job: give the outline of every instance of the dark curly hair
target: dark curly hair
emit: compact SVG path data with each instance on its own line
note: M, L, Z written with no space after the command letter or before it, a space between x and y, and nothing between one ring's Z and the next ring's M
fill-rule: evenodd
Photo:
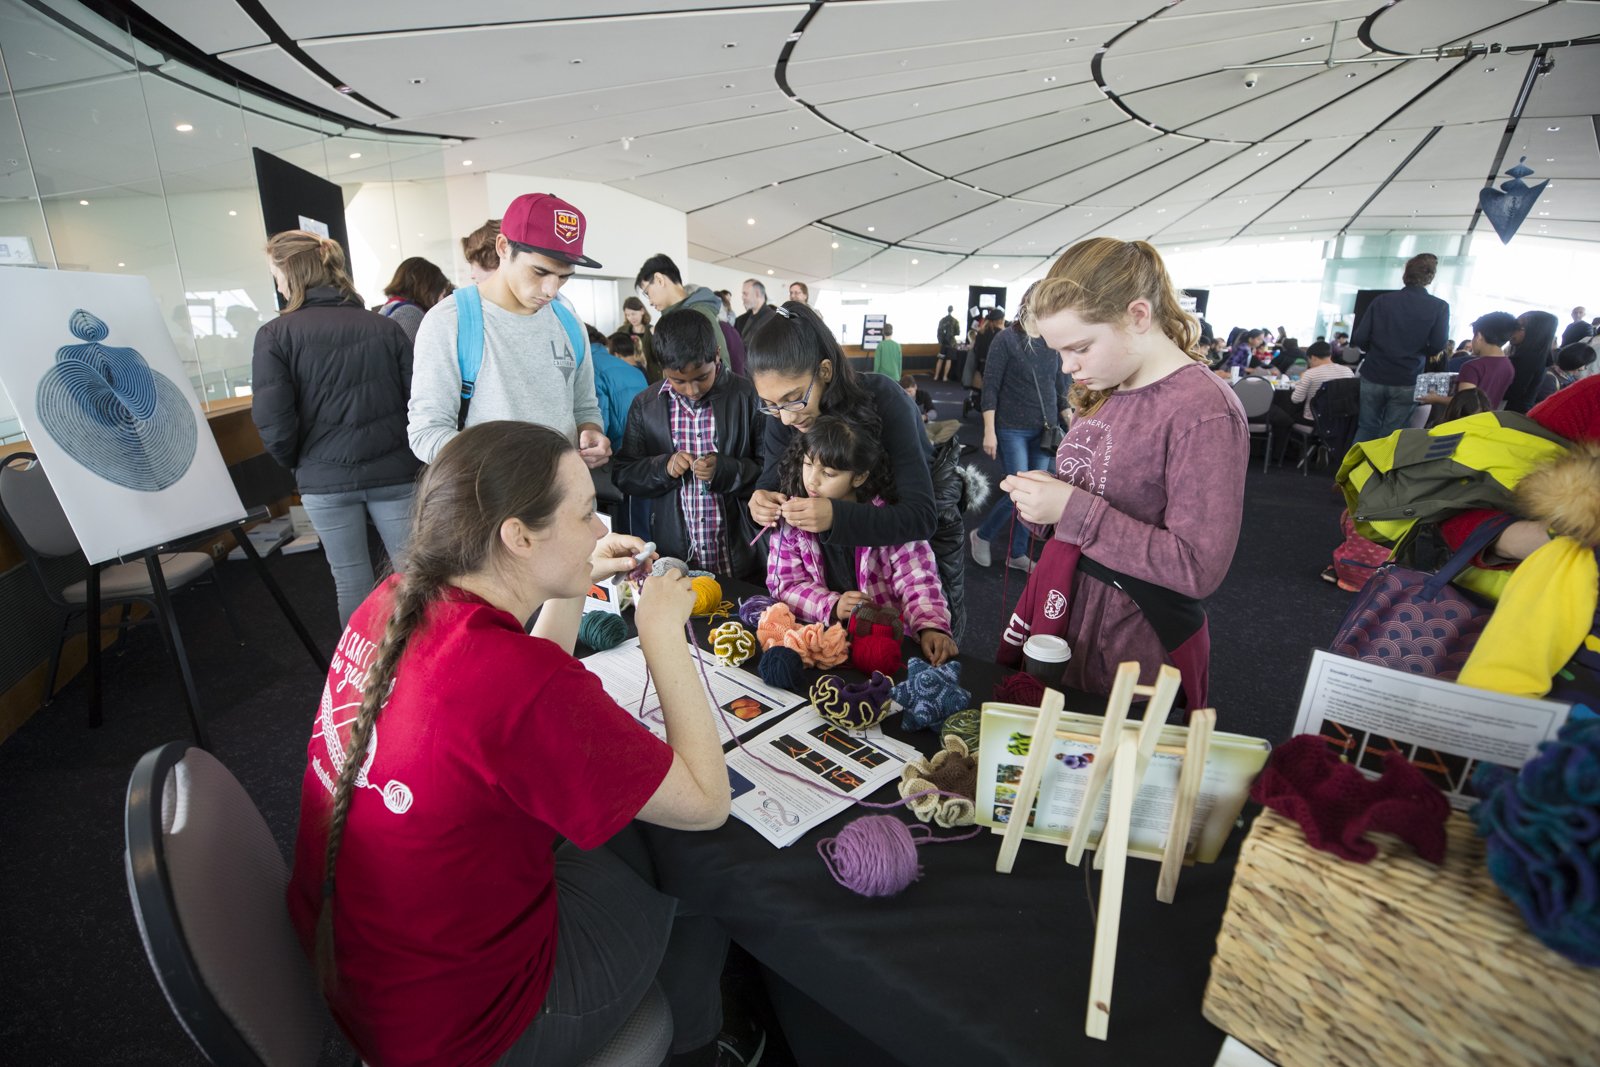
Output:
M895 483L888 455L880 444L880 424L875 416L850 420L839 416L825 415L819 417L807 433L794 435L779 465L779 490L788 496L805 496L807 491L803 482L803 464L808 457L832 470L856 474L867 472L867 478L856 490L856 500L862 503L881 497L887 504L896 502Z

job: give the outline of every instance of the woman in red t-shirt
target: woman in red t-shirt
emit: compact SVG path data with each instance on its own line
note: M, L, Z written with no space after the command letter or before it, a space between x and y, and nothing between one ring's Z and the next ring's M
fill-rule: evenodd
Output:
M585 1060L610 1038L656 979L669 994L681 1062L713 1062L721 1019L718 984L727 938L707 919L674 921L675 906L602 845L634 818L679 829L711 829L725 822L730 788L708 701L697 677L683 631L695 598L685 577L648 578L635 617L665 720L668 743L641 727L571 655L588 586L633 568L639 539L607 533L596 517L593 481L570 441L548 427L494 421L469 428L450 441L419 481L405 569L380 585L353 615L334 655L309 749L288 908L305 945L315 956L332 1011L366 1062L382 1067L397 1064L571 1063ZM538 612L530 637L522 625Z

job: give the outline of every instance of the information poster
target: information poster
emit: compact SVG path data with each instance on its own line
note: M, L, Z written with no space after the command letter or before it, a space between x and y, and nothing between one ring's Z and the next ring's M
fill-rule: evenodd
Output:
M862 347L869 351L876 350L883 338L883 329L886 323L886 314L869 314L864 317L864 322L862 338Z

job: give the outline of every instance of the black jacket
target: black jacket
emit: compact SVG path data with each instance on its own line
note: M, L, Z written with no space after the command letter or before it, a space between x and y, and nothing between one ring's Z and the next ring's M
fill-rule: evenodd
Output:
M319 287L309 290L303 306L261 326L255 337L252 369L253 417L268 454L294 472L300 493L324 494L412 482L420 466L407 439L407 409L412 373L412 345L399 324L367 310L357 301L343 298L336 289Z
M776 314L772 304L766 303L754 312L746 311L737 316L733 325L748 348L748 341L752 334L764 323Z
M718 462L709 487L721 497L723 521L730 548L733 577L764 581L756 572L759 556L749 543L756 529L748 517L747 504L762 470L762 435L767 417L759 413L757 393L750 381L723 369L707 397L713 409ZM625 494L656 499L652 514L651 537L662 555L688 559L690 545L678 490L692 472L674 480L666 474L667 463L675 451L670 434L670 397L661 394L661 386L651 385L635 397L630 409L623 438L612 464L613 483Z

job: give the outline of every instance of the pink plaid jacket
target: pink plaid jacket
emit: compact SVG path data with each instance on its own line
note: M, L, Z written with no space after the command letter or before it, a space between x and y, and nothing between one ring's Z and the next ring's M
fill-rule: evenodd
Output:
M934 555L927 541L915 541L899 545L855 547L858 588L873 604L899 613L909 636L929 628L949 633L951 622ZM826 585L822 549L816 535L781 524L775 533L769 550L767 582L770 595L789 606L802 621L831 623L839 595Z

